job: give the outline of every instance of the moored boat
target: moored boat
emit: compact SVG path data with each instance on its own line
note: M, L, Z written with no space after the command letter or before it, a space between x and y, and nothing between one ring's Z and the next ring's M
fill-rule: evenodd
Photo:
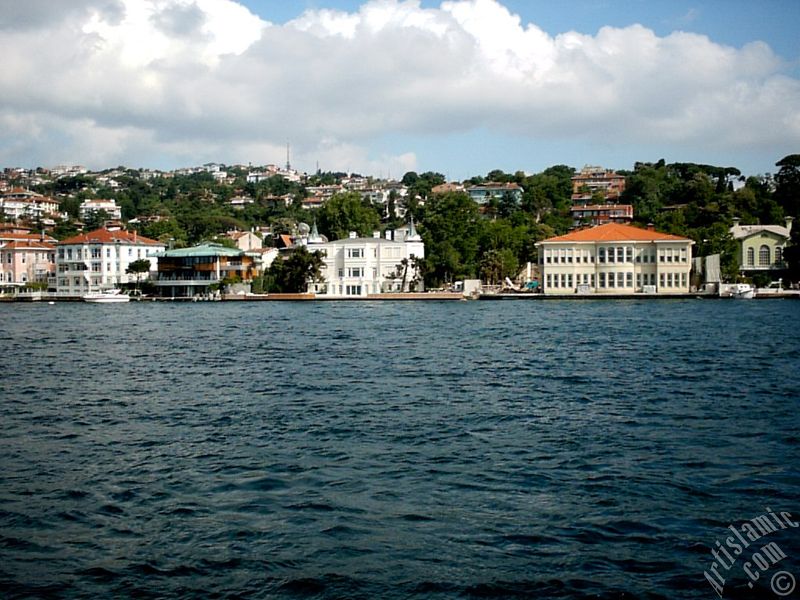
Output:
M744 283L740 283L734 285L730 290L731 297L735 299L753 299L755 296L755 290L753 286L749 284Z
M121 303L130 301L130 297L117 289L113 289L111 290L92 292L88 293L82 296L82 300L86 302L97 303Z

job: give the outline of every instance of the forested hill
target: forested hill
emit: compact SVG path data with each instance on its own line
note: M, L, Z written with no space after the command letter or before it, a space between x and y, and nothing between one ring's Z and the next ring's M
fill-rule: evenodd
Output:
M506 173L497 169L462 184L515 183L525 189L519 204L506 197L480 209L464 192L431 193L434 187L445 182L443 174L406 172L401 183L409 190L405 199L392 192L387 205L373 203L357 190L339 193L318 208L308 210L300 205L314 186L335 185L348 176L343 173L321 173L295 183L276 175L256 183L246 183L247 168L228 168L229 179L219 184L209 172L143 179L137 170L125 170L116 177L117 189L99 187L94 178L84 176L60 178L36 189L61 198L61 206L72 218L56 226L56 237L75 233L79 205L84 198L114 198L122 208L123 220L140 219L134 226L147 237L173 240L175 244L191 244L212 238L229 229L270 225L274 234L294 232L298 223L316 221L322 234L334 239L352 230L364 235L403 224L402 220L388 216L402 206L413 216L426 244L426 281L429 287L471 276L495 281L516 273L527 261L536 261L535 241L566 232L573 225L570 215L573 167L558 164L536 174ZM728 231L735 216L743 223L782 224L785 216L800 215L800 153L778 160L776 173L744 177L737 168L688 163L642 162L618 173L626 176L626 188L619 202L633 205L636 224L653 223L658 230L690 237L696 242L695 255L721 252L730 269L734 249ZM239 195L252 201L235 208L229 201ZM369 186L378 187L386 183L366 178Z

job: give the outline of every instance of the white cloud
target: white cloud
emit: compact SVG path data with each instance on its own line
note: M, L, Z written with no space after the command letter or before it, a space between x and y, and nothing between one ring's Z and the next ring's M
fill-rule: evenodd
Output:
M370 148L393 135L461 133L477 129L535 137L581 139L587 142L642 143L655 140L696 148L729 147L745 148L796 145L800 140L800 82L784 73L785 66L764 42L726 48L701 35L677 32L661 38L647 27L603 28L594 36L568 32L552 37L534 24L524 23L495 0L450 0L435 8L422 8L418 0L370 0L354 13L314 9L279 27L263 20L233 0L82 0L50 19L41 0L34 0L31 14L17 11L0 20L0 53L4 58L4 79L0 94L0 158L8 165L27 159L43 164L51 157L102 166L119 162L185 164L203 160L281 162L287 139L292 142L294 163L311 170L319 159L323 168L376 172L416 167L415 148L400 149L397 156Z

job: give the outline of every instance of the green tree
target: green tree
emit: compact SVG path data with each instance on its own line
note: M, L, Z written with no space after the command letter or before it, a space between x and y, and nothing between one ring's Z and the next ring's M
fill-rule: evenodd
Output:
M481 225L485 220L481 218L476 205L465 192L452 192L432 197L426 204L422 212L419 231L425 243L428 269L426 275L426 284L430 287L437 287L443 283L466 277L475 277L478 270L478 250Z
M109 220L110 216L107 211L103 209L89 212L84 220L84 231L93 231L104 226L105 222Z
M136 290L139 286L141 275L145 273L149 273L151 262L147 259L138 259L131 262L126 269L126 274L134 274L136 277Z
M331 240L348 238L349 232L354 231L361 237L370 236L373 231L380 228L380 216L377 210L367 201L363 200L358 192L348 192L335 195L318 210L316 215L319 231Z
M317 251L309 252L305 247L301 246L294 249L286 259L279 258L274 261L266 273L264 279L264 287L268 292L279 293L301 293L306 292L310 282L322 280L321 273L324 263L321 252Z
M519 264L515 255L510 249L504 248L503 249L491 250L483 256L480 267L482 278L491 285L500 283L507 277L511 277L515 276L519 268Z
M785 214L796 217L800 217L800 173L800 154L792 154L784 157L775 164L780 168L778 172L775 176L776 189L775 190L775 200L782 208Z
M792 229L789 243L785 246L783 257L788 269L788 278L793 282L800 282L800 225L795 224Z

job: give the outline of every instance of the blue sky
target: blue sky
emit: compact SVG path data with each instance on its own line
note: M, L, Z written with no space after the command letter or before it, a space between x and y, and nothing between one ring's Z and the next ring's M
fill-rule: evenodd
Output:
M293 165L302 170L340 170L399 177L407 170L439 170L455 181L493 170L537 172L555 164L594 164L629 170L636 161L698 162L737 167L748 174L775 172L774 162L800 148L800 0L602 1L455 0L450 2L387 0L321 0L292 2L266 0L33 0L0 13L0 51L8 67L0 94L0 165L34 166L76 163L99 168L120 165L172 168L210 162L268 164L285 162L286 143L291 143Z
M572 30L593 35L604 26L625 27L639 23L663 37L677 30L706 35L716 43L739 48L753 41L765 41L786 63L785 72L797 76L800 72L800 0L768 0L757 2L745 0L676 1L630 0L624 1L590 0L561 1L503 0L502 4L520 17L523 24L533 23L553 36ZM579 166L585 163L605 163L616 168L632 168L632 160L657 160L662 157L676 161L715 162L738 161L730 163L751 173L772 172L774 163L783 156L781 148L770 154L768 150L759 155L719 152L712 155L701 148L695 150L658 143L621 147L609 140L577 141L555 137L548 139L501 135L486 130L476 129L449 137L394 135L376 141L376 147L391 153L412 146L421 159L420 169L442 171L454 179L463 179L477 172L485 172L494 166L509 171L520 169L537 171L551 164L562 163ZM357 13L363 3L356 0L285 2L270 0L246 0L242 3L266 20L284 24L307 10L328 9ZM437 8L441 2L420 1L422 8ZM532 158L533 167L525 162L525 155ZM455 147L459 160L451 159Z
M696 1L674 0L563 0L558 2L529 0L504 0L503 4L526 23L533 22L552 35L571 30L592 34L604 26L624 27L636 23L644 24L660 35L665 35L675 30L684 30L703 34L720 43L739 46L754 40L766 41L787 60L800 61L800 0L700 0ZM351 12L357 11L363 2L356 0L301 1L263 0L243 0L242 4L266 20L282 23L295 18L305 10L326 8ZM437 7L441 3L428 0L420 2L422 7Z

